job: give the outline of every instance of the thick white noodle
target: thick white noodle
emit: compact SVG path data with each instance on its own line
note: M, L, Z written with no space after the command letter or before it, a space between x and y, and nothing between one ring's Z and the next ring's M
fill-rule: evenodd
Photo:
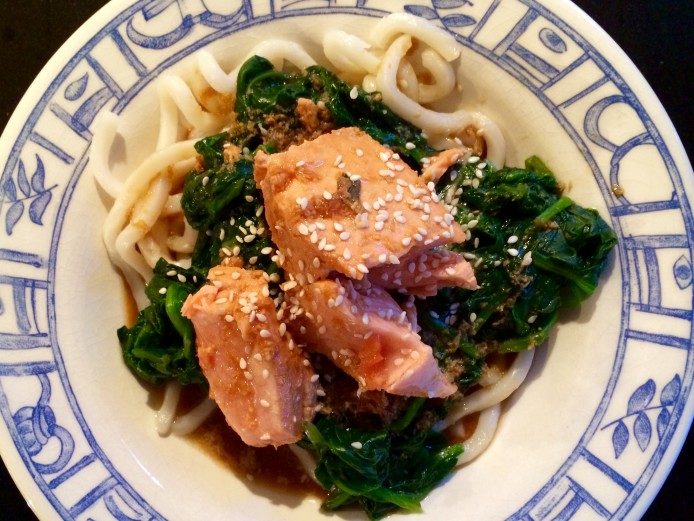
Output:
M464 452L459 456L456 467L462 465L471 461L480 455L490 444L496 431L501 411L501 404L496 404L480 412L477 426L474 432L464 443Z
M161 406L157 412L155 418L155 422L157 433L161 436L167 436L171 431L174 421L178 404L180 398L182 387L179 383L174 381L166 384L163 401Z
M197 63L198 69L203 77L210 87L216 91L223 94L230 94L234 92L236 84L222 68L214 56L206 50L200 50L197 54Z
M371 45L355 35L338 30L327 32L323 38L323 51L326 57L336 69L343 72L355 74L376 73L380 62L379 56L370 50Z
M171 433L178 435L186 435L191 433L203 424L206 419L218 408L216 403L211 399L207 398L188 412L187 413L176 417L171 428Z
M421 54L422 65L430 72L433 80L433 84L423 83L419 83L419 94L418 101L421 103L431 103L443 99L447 96L452 93L455 88L456 82L455 73L453 67L447 62L435 51L431 49L425 49Z
M224 118L204 110L196 98L191 89L181 77L172 75L163 75L158 80L161 96L166 97L175 105L188 123L194 128L194 132L190 133L198 137L203 137L211 134L217 131L224 123Z
M383 18L375 25L370 34L371 41L377 46L384 50L394 40L397 35L407 35L412 36L425 43L437 52L447 61L454 61L460 54L460 46L452 35L438 27L428 20L405 13L394 13Z
M534 355L534 350L530 349L519 353L511 366L500 380L491 386L479 390L463 398L461 402L450 409L447 417L443 420L436 424L435 428L440 431L446 429L466 416L486 409L500 403L510 396L521 384L525 379L529 371Z
M461 110L449 113L445 113L428 109L406 95L398 88L397 74L401 61L406 55L412 44L410 35L402 35L395 40L387 50L381 63L376 77L378 90L382 93L383 101L391 110L411 123L421 128L427 133L433 133L449 135L460 132L473 122L471 114L467 111Z
M122 190L123 186L122 182L115 178L109 166L109 157L111 149L117 133L119 117L109 111L106 111L100 115L95 124L95 128L90 153L90 161L96 182L111 198L115 199Z
M313 454L307 450L302 448L295 444L291 444L289 447L304 469L311 479L317 483L320 484L315 476L316 460Z

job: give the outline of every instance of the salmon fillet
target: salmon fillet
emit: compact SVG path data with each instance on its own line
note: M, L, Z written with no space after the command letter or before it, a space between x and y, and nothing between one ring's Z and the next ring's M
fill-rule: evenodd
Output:
M210 270L208 278L211 283L189 296L182 308L182 315L192 320L195 329L197 352L201 368L210 386L210 395L223 412L227 422L239 435L246 444L259 447L271 445L276 446L297 442L302 436L302 422L311 420L316 411L317 379L306 356L295 344L285 325L278 322L274 301L269 295L267 274L258 270L252 271L230 266L218 266Z
M422 342L410 322L410 312L401 308L395 300L382 288L365 283L356 283L347 279L329 280L314 282L290 295L290 305L301 310L293 312L288 324L297 340L308 350L318 352L326 356L338 367L358 381L360 391L382 390L395 395L445 398L457 391L457 386L450 382L441 371L430 347Z
M478 288L473 268L462 254L447 250L438 249L403 259L400 265L388 265L372 269L368 276L370 281L386 289L401 290L401 292L420 297L427 297L436 295L438 289L445 287L461 287L467 289L474 290Z
M374 267L399 264L404 257L417 255L440 245L464 241L465 234L435 192L433 182L427 183L398 156L357 128L339 129L297 146L291 146L284 152L270 155L260 152L256 155L254 169L255 182L262 190L265 203L265 216L269 224L273 240L280 250L279 264L301 284L323 279L335 272L360 280Z

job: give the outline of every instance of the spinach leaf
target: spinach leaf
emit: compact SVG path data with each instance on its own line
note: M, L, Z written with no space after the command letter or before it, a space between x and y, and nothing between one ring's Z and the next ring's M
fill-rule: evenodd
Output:
M323 507L331 511L355 503L361 506L371 519L379 519L391 511L401 508L412 511L420 511L420 501L453 469L462 450L462 446L457 444L449 445L441 435L433 431L417 430L413 427L398 431L387 429L368 431L353 427L340 425L332 416L322 416L314 423L305 423L305 436L301 443L303 447L316 453L318 462L315 474L317 479L329 493Z
M439 355L440 360L467 364L491 352L516 352L536 346L546 339L562 307L575 306L594 292L611 250L616 244L616 235L596 211L580 207L562 195L559 185L551 172L538 157L531 157L526 162L526 168L502 168L466 162L457 166L441 179L437 187L443 200L455 207L457 220L470 235L469 240L452 248L463 253L474 266L479 290L448 289L420 304L421 316L430 317L432 313L447 324L456 323L454 331L446 331L447 339L427 322L429 331L426 341L451 345L453 335L457 345L472 346L472 353L454 349ZM460 302L455 310L445 305Z
M195 333L191 322L180 314L181 307L188 295L198 290L205 281L205 275L194 269L184 269L160 259L154 269L154 276L147 287L146 292L150 305L139 312L136 323L131 327L122 326L117 332L126 364L142 379L155 384L170 380L174 380L184 384L207 384L198 364L195 348Z
M356 126L398 154L414 167L421 166L422 159L435 154L435 150L429 146L420 129L410 124L395 114L381 101L379 93L368 93L341 80L332 72L321 66L310 66L304 75L277 71L266 58L255 56L245 62L239 70L235 110L240 121L262 124L265 115L272 113L291 113L295 110L298 98L305 98L324 105L330 113L335 127Z

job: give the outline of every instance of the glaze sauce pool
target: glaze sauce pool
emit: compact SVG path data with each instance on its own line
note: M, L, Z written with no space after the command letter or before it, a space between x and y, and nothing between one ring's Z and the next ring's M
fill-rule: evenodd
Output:
M308 495L323 498L326 493L309 476L289 447L283 446L276 449L272 447L257 448L246 445L234 431L229 427L220 411L216 412L199 428L187 437L205 452L232 471L241 479L246 479L285 492L295 493L303 497Z

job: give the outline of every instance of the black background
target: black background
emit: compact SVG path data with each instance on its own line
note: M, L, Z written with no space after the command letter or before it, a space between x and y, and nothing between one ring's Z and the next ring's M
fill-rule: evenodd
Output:
M673 122L687 151L691 151L694 141L694 113L691 100L694 77L694 2L687 0L575 0L576 4L589 14L624 49L654 89ZM4 128L10 115L32 80L60 45L90 16L106 2L102 0L0 0L0 128ZM668 479L643 519L649 521L694 519L694 435L690 435ZM0 464L0 518L9 521L36 520L15 487L4 466ZM514 473L520 469L508 469Z

